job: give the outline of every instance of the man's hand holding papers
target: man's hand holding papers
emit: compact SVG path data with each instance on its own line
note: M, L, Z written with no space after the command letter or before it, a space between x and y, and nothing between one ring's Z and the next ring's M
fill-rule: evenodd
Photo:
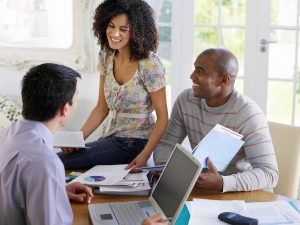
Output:
M218 172L224 172L230 162L239 150L244 143L242 139L243 135L237 133L217 123L212 129L199 143L194 149L193 152L194 156L199 160L207 172L202 172L197 181L196 185L201 189L221 191L223 190L223 181L222 177Z
M217 169L213 164L210 158L207 158L206 163L208 167L208 171L205 173L201 173L196 183L197 187L208 190L213 190L222 191L223 187L223 182L222 178Z

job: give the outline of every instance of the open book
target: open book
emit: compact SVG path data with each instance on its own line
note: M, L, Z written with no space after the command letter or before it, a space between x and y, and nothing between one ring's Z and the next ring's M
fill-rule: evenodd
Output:
M203 168L207 168L206 163L206 158L209 157L219 172L224 172L230 162L245 142L242 139L243 135L237 133L217 123L213 128L199 143L193 150L194 155L200 162L203 166Z

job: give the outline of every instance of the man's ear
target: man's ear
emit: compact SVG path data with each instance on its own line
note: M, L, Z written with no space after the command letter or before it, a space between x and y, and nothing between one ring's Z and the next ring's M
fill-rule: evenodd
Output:
M230 75L226 74L223 74L222 78L222 82L223 84L228 85L230 83L231 79Z
M61 105L60 112L60 116L65 117L67 115L68 109L68 103L65 103L62 107Z

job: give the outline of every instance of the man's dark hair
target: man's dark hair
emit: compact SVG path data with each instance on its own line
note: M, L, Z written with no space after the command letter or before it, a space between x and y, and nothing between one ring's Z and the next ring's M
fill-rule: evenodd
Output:
M157 28L155 23L154 12L152 8L145 1L141 0L106 0L98 6L95 11L93 26L94 34L97 39L99 44L103 50L111 51L112 50L109 46L106 34L106 30L109 23L114 17L124 13L128 16L128 20L130 28L129 30L131 37L129 43L131 54L130 58L133 60L140 60L148 57L150 51L156 52L158 44L158 35Z
M218 65L219 73L221 75L226 74L234 78L237 76L239 67L237 59L233 53L227 49L221 48L209 48L202 52L201 54L209 54L215 57L216 61Z
M23 106L22 114L25 119L39 121L47 121L53 119L57 113L64 104L68 103L72 106L72 100L74 95L76 91L77 83L77 78L81 77L79 73L70 68L63 65L56 64L50 63L46 63L31 68L22 79L22 92L21 90Z

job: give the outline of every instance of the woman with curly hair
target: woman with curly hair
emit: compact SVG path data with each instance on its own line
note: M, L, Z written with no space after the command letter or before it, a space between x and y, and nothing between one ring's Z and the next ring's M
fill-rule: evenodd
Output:
M106 0L96 8L93 25L94 34L98 40L100 47L98 70L100 74L100 78L98 102L81 129L85 139L90 135L103 123L101 138L85 145L90 148L83 149L65 148L58 154L67 169L86 169L101 164L130 164L125 168L133 168L144 166L161 138L167 126L168 118L165 84L165 70L159 58L155 53L158 45L158 35L153 10L144 0ZM155 109L156 122L152 114Z

